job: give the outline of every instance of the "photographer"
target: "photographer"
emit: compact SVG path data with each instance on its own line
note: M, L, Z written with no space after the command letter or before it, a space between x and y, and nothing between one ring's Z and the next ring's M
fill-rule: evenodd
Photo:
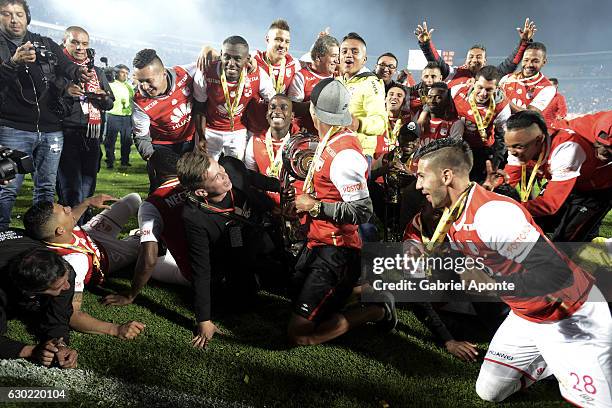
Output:
M95 76L85 67L80 67L72 63L63 53L60 47L50 39L26 30L31 19L29 8L25 0L0 0L0 94L2 102L0 106L0 145L25 152L34 158L35 168L33 175L34 185L34 202L54 201L56 176L63 143L63 136L60 122L64 113L61 104L62 87L56 83L61 77L86 82ZM18 192L24 179L24 175L18 175L11 183L0 188L0 230L6 230L10 222L10 215Z
M69 320L73 310L71 303L74 292L74 270L60 256L43 248L41 243L26 237L18 230L0 231L0 359L25 358L45 366L56 364L63 368L75 368L77 361L77 352L66 345L69 341ZM18 317L26 319L37 332L40 342L36 345L29 345L6 337L8 319Z
M70 81L65 88L67 95L64 99L69 109L68 115L64 119L62 125L64 137L64 144L59 164L57 180L57 190L60 204L72 207L82 202L88 197L92 196L95 190L97 175L100 163L100 140L102 129L102 111L108 110L113 107L114 98L111 89L101 68L93 67L94 51L89 48L89 35L82 27L72 26L66 29L63 42L64 54L76 65L93 68L94 77L87 82L75 83ZM88 221L88 215L86 211L83 222Z

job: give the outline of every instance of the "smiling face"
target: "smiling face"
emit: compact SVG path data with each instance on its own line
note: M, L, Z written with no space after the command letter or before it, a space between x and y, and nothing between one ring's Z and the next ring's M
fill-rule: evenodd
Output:
M288 31L276 28L271 28L268 32L265 38L267 46L266 53L269 59L275 63L283 58L288 52L290 44L290 32Z
M391 87L387 93L386 99L386 103L387 111L395 113L399 112L404 103L405 97L406 95L403 89L398 87Z
M378 78L383 80L386 84L391 81L396 72L397 68L397 63L396 59L390 56L383 56L379 58L376 67L375 72Z
M227 80L234 82L239 80L242 71L249 59L249 48L242 44L224 44L222 48L221 63L226 76Z
M334 45L329 47L325 56L321 57L317 57L314 63L315 69L319 72L324 75L332 75L334 74L339 63L339 47Z
M211 198L219 197L224 195L232 189L232 183L224 168L215 160L211 159L210 164L206 173L202 175L203 181L203 189L205 192L204 196Z
M350 77L358 73L362 69L365 64L367 59L366 54L366 47L361 41L354 39L348 39L343 41L340 48L340 62L341 72L348 75Z
M266 117L271 129L281 131L288 130L294 115L292 111L292 103L286 96L280 95L276 95L270 101L267 109Z
M25 10L21 4L6 4L0 8L0 27L2 31L12 38L20 38L25 35L27 28L27 18Z
M504 137L504 140L510 154L517 158L521 165L527 164L530 160L536 160L543 147L545 137L540 128L536 123L532 123L529 127L521 129L514 129L506 130Z
M134 73L134 79L137 81L138 85L143 92L151 97L155 97L163 94L166 90L168 86L165 69L163 65L155 61L150 64L141 68L135 68Z
M538 74L546 62L546 55L543 50L535 49L529 49L524 52L522 63L522 73L524 77L530 77Z
M497 79L490 80L486 80L483 76L479 76L475 83L474 82L473 91L475 94L476 103L484 105L489 102L490 98L494 98L494 94L497 89Z
M69 54L78 61L84 61L87 57L87 49L89 46L89 37L87 33L76 30L68 32L64 40L64 46Z
M465 64L472 73L476 73L481 68L486 65L486 52L483 50L478 48L474 48L469 50L466 58Z
M433 83L442 81L442 77L441 72L439 68L427 68L422 71L421 75L421 79L424 84L428 87L430 87Z

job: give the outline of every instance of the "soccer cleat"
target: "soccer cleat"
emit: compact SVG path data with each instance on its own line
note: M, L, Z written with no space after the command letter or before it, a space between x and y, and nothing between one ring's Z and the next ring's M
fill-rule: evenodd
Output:
M383 332L388 333L394 330L397 324L398 320L394 297L391 293L387 292L382 292L377 295L382 297L382 304L381 304L385 311L384 317L380 320L376 322L377 327Z

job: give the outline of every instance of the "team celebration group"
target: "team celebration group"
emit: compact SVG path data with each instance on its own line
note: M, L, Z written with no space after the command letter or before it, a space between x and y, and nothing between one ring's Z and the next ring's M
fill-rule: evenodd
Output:
M453 247L454 256L481 257L485 267L471 272L481 281L511 283L512 291L499 291L499 302L463 304L492 335L474 389L484 401L500 401L541 379L557 379L562 397L580 407L612 407L612 319L606 298L612 243L598 232L612 205L612 110L570 117L555 79L546 77L547 48L535 40L536 26L528 18L517 31L517 46L499 66L488 65L485 45L472 45L462 66L448 66L434 45L434 30L424 22L414 29L415 39L427 60L418 83L390 51L378 56L373 72L367 68L367 41L355 31L338 38L321 31L306 56L290 55L291 29L285 19L274 20L265 33L266 50L256 52L239 34L226 37L220 50L205 46L196 62L167 68L154 48L138 51L130 65L97 68L86 28L68 26L61 45L27 29L32 19L26 0L0 0L0 358L27 358L44 366L77 367L78 352L70 347L70 330L133 339L148 328L138 320L119 324L99 320L82 309L83 292L123 269L133 274L130 291L105 295L100 301L112 308L133 303L150 279L193 288L195 327L191 345L202 349L215 340L217 316L247 310L261 289L287 295L293 304L287 328L288 341L296 346L322 344L369 323L391 336L398 320L393 293L374 290L360 263L363 246L373 242L405 242L427 255ZM478 350L446 303L415 302L396 306L411 309L448 352L464 361L477 361ZM131 143L146 163L150 191L136 191L121 198L96 192L96 176L104 148L107 168L114 168L116 138L121 139L121 169L129 173ZM26 172L32 172L34 200L23 216L24 229L10 228L11 215ZM15 317L32 318L41 342L30 345L9 338L6 321ZM580 263L579 243L594 241L602 251L600 266L589 269ZM139 229L120 239L121 229L136 215Z

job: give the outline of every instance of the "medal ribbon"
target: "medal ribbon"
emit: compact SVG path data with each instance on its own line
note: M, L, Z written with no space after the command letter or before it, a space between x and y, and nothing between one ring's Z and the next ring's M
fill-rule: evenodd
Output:
M520 196L521 202L527 202L531 194L537 173L538 170L544 158L545 150L543 147L542 150L534 167L532 170L528 184L527 182L526 171L527 173L526 165L521 165L521 175Z
M226 108L229 116L231 129L233 132L234 128L234 117L241 98L242 96L245 84L245 78L246 68L242 69L240 76L237 86L237 92L233 102L231 102L230 93L228 89L228 85L225 73L222 67L221 78L220 78L225 100Z
M286 64L286 57L283 57L281 62L280 69L278 77L275 76L274 73L273 65L267 61L266 57L266 63L268 67L269 73L273 83L275 89L277 93L284 93L284 80Z
M267 173L268 176L278 178L280 173L280 170L282 166L282 152L285 144L289 138L288 135L283 138L282 142L277 151L275 156L274 154L272 137L269 129L266 133L265 142L266 149L270 162L270 164Z
M316 170L316 165L319 161L326 146L330 138L334 135L339 132L341 128L336 126L332 126L320 142L318 143L317 148L310 164L307 175L305 179L303 188L303 192L307 194L312 194L314 191L314 185L313 181Z
M481 139L485 142L487 141L488 137L486 130L494 116L495 112L496 104L492 95L489 98L489 103L485 117L483 121L476 103L476 92L473 91L468 99Z

